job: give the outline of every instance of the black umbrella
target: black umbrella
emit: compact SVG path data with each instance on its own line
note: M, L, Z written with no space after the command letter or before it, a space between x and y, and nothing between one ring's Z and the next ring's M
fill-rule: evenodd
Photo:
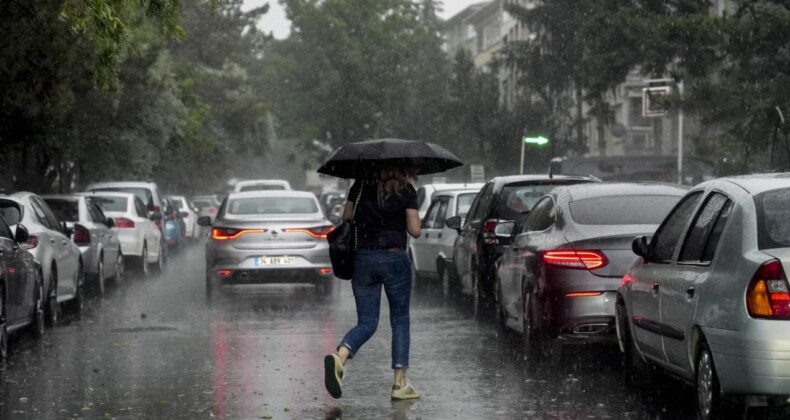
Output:
M416 167L418 175L422 175L442 172L464 165L453 153L438 145L421 141L394 139L377 139L347 144L333 151L327 162L318 169L319 173L342 178L359 178L385 164L408 165Z

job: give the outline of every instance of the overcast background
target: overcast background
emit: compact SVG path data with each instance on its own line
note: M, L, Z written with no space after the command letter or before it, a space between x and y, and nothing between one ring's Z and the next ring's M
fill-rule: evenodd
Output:
M261 20L259 24L260 29L268 33L273 31L275 38L282 39L288 36L290 29L290 23L286 17L283 7L278 0L245 0L245 7L248 9L258 7L268 2L270 5L270 10ZM446 19L454 15L469 5L479 2L483 0L444 0L443 9L439 14L441 18Z

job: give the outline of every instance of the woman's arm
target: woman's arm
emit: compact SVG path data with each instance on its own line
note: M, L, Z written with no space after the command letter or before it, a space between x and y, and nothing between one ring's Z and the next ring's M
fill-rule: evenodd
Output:
M406 219L407 231L412 237L417 238L421 235L420 220L418 210L406 208Z

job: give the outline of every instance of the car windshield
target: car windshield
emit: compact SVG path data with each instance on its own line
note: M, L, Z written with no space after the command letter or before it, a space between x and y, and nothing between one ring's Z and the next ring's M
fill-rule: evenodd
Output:
M143 203L145 205L150 208L154 205L151 190L145 188L123 187L108 187L104 188L96 188L91 191L101 191L120 192L131 193L138 197Z
M173 204L174 207L179 210L183 208L183 204L181 199L176 198L172 198L170 199Z
M92 200L100 207L102 211L107 212L127 212L128 199L125 197L103 196L92 196Z
M517 220L522 217L523 213L528 212L545 195L558 185L551 184L531 185L517 185L506 185L501 192L499 200L497 217L503 220Z
M277 214L287 214L294 213L298 214L315 213L319 211L316 203L314 199L302 197L245 197L243 198L234 198L230 199L227 207L227 213L233 215Z
M79 221L79 203L77 200L57 199L45 199L45 201L49 206L58 218L60 221L73 222Z
M758 226L758 243L760 249L767 249L785 247L790 247L790 207L790 188L769 191L755 196L755 201L757 210Z
M659 225L679 200L680 196L659 195L655 196L647 195L636 195L632 196L610 196L589 198L571 202L569 206L572 219L578 224L589 225Z
M468 194L462 194L458 196L457 201L457 206L456 215L462 217L460 218L465 219L470 209L472 203L477 193L470 193Z

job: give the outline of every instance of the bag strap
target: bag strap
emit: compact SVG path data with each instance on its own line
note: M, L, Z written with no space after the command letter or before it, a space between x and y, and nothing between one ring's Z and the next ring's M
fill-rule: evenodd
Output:
M364 187L364 179L360 185L360 190L355 201L354 210L352 214L351 221L354 222L357 210L361 197ZM356 223L352 223L354 231L354 250L356 250L358 246L357 229Z

